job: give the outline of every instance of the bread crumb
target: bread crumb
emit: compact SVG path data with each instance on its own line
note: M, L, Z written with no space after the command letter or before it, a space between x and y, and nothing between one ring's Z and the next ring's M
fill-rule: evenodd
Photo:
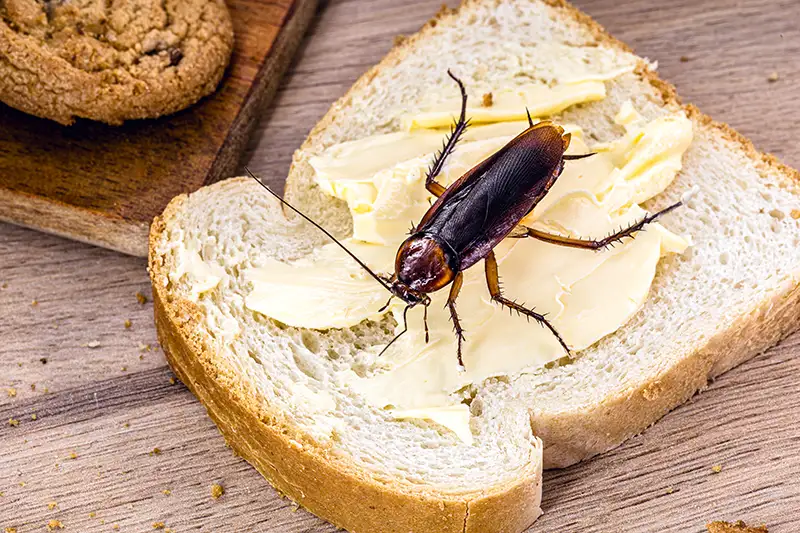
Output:
M31 391L35 391L36 389L36 385L35 383L31 383L30 386Z
M665 492L667 495L672 494L679 491L680 490L679 488L669 487L668 487Z
M4 284L3 282L1 286L0 284L0 289L5 289L9 286L8 285L5 281Z
M31 414L31 420L35 421L39 418L38 417L36 413L32 413L34 414Z
M717 474L721 472L723 468L722 465L718 465L720 464L716 465L713 465L711 468L712 473Z
M155 529L164 529L165 527L165 523L163 522L154 522L151 526Z
M219 499L225 492L225 491L224 487L219 484L212 484L211 489L211 494L212 498L217 499Z
M26 482L19 482L19 486L21 487L25 487L26 486Z
M170 385L175 385L176 383L176 379L174 377L170 377L169 380Z
M95 518L96 516L96 512L93 511L88 513L89 518Z
M8 387L7 392L8 397L12 398L17 396L17 390L14 388L9 388Z
M162 490L162 492L164 495L169 496L171 495L171 490L169 489L166 489Z
M685 55L681 55L683 56L680 56L680 62L685 63L689 61L691 59L687 56Z
M38 301L37 299L33 299L31 303L31 307L32 306L34 307L38 305Z
M18 427L19 425L19 420L13 419L15 418L11 418L8 420L8 424L12 427Z
M148 300L146 296L140 292L136 292L136 298L139 304L144 305Z
M48 531L52 531L58 529L64 529L65 527L63 523L61 521L57 520L51 520L47 523L47 527L46 525Z
M160 455L161 453L161 449L157 447L155 447L150 454L151 456L156 455Z
M130 426L130 424L126 422L126 423L123 424L124 429L125 428L129 428Z
M489 93L485 93L482 98L482 107L491 107L493 104L493 95L490 91Z
M142 352L149 351L152 349L151 348L150 344L147 344L139 343L139 351Z
M401 45L406 42L407 38L407 36L402 34L397 34L393 39L393 46L396 47Z
M128 367L125 366L121 367L121 371L124 372L128 371L127 370L127 368Z
M117 530L121 529L120 528L119 524L116 524L116 523L112 525L112 529ZM103 521L101 521L101 524L105 522Z
M41 357L40 360L41 364L47 364L48 361L46 357Z
M779 79L779 75L777 71L773 71L767 78L768 82L773 83L778 81Z
M17 533L17 528L13 527L8 527L4 528L4 533Z
M298 512L300 506L295 504L291 506L290 509L291 512L294 513Z
M131 328L132 324L132 323L130 319L126 319L124 323L125 330Z
M78 456L76 452L72 451L69 455L69 459L70 459L74 460L78 458Z
M47 504L48 509L51 510L55 509L58 506L57 502L53 501L52 501Z
M738 522L732 523L721 521L715 521L710 523L706 526L709 533L768 533L768 528L764 525L753 527L747 526L743 521L739 520Z
M87 347L92 349L97 348L100 346L100 342L96 340L94 340L87 343L86 346Z

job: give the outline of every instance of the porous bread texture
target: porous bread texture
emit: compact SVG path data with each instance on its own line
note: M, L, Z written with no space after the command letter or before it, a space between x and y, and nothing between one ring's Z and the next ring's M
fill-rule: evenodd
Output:
M320 332L287 327L246 309L242 302L249 289L242 273L272 257L287 260L309 253L325 239L309 225L284 215L278 205L253 183L238 177L175 200L152 227L150 265L159 334L173 368L207 407L233 447L256 466L275 486L315 513L350 531L445 532L521 531L538 515L541 465L539 435L544 439L546 465L563 466L604 451L643 429L704 385L708 379L769 346L795 327L800 265L800 228L791 213L798 200L796 177L728 130L687 107L696 134L677 181L649 207L663 206L694 186L699 190L686 207L663 220L669 230L692 235L696 245L685 254L662 260L651 294L643 309L617 333L578 354L574 361L475 385L469 393L475 446L465 446L450 432L422 420L393 421L338 382L337 370L366 371L360 349L390 339L394 321L366 322L350 329ZM670 87L658 81L642 62L568 6L520 0L469 2L457 12L442 14L363 77L326 115L296 154L287 184L287 196L308 214L342 237L350 231L350 218L344 204L320 193L307 158L335 143L399 129L402 115L420 109L424 91L448 94L454 89L445 69L454 68L474 98L499 86L512 86L535 79L550 81L566 68L582 69L581 48L608 47L610 63L638 67L609 83L605 101L576 107L556 119L582 126L590 140L605 141L624 133L611 119L627 99L648 119L682 110ZM169 280L181 263L180 247L195 246L207 263L219 264L226 274L218 286L193 302L186 278ZM551 52L556 42L579 53L555 58Z

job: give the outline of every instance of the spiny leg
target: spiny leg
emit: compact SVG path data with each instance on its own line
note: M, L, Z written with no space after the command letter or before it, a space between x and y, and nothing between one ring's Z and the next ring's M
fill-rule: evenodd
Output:
M548 329L557 339L567 354L570 355L570 350L558 332L547 320L544 315L535 312L513 301L506 298L502 295L496 258L493 251L485 257L485 267L486 279L488 287L492 300L529 318L532 318Z
M463 330L456 309L455 303L463 283L463 272L458 272L453 281L446 304L449 309L457 339L457 357L460 368L464 369L464 366L462 358L462 344L464 340Z
M461 80L458 78L448 69L448 75L458 84L461 94L462 99L460 116L453 126L449 135L445 140L443 147L436 155L426 177L426 189L437 198L444 192L446 188L435 180L442 170L445 160L453 151L459 139L469 125L466 119L467 96L465 88Z
M569 247L585 249L600 250L608 246L612 246L616 242L621 242L623 238L633 238L635 233L643 230L644 226L654 221L659 217L681 206L683 202L679 201L658 212L646 216L627 227L598 240L573 238L544 232L523 226L518 226L522 231L515 230L509 237L516 238L532 237L548 243L556 244Z

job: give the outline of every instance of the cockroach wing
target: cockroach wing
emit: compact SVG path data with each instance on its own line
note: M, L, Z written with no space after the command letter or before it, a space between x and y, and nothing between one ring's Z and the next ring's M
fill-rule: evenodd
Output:
M458 253L462 271L486 256L501 240L507 236L525 215L531 211L552 186L563 169L563 155L569 143L569 136L563 135L563 129L549 122L541 122L527 129L494 154L471 169L449 187L430 208L415 231L430 233L445 241Z

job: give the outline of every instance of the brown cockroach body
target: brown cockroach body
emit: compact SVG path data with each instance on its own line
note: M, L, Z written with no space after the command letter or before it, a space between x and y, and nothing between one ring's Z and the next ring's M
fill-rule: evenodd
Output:
M448 75L458 84L462 98L460 115L427 173L426 188L437 199L398 249L394 273L390 278L376 274L329 233L262 184L272 194L291 209L316 226L338 244L394 296L405 302L404 329L385 347L384 351L407 330L406 314L409 309L421 303L427 308L430 303L429 294L451 285L447 302L458 341L457 357L459 365L463 367L461 352L464 336L456 308L456 300L462 285L464 270L484 259L487 285L492 300L538 322L552 332L568 354L569 348L546 317L505 297L501 291L494 247L505 238L535 238L554 244L587 249L600 250L633 234L658 217L680 206L680 201L600 240L578 239L546 233L520 225L520 221L530 212L548 192L562 172L566 161L588 157L594 154L566 155L571 135L549 120L534 124L528 113L529 127L494 154L478 164L446 188L435 180L469 124L466 118L467 95L463 83L448 70Z

